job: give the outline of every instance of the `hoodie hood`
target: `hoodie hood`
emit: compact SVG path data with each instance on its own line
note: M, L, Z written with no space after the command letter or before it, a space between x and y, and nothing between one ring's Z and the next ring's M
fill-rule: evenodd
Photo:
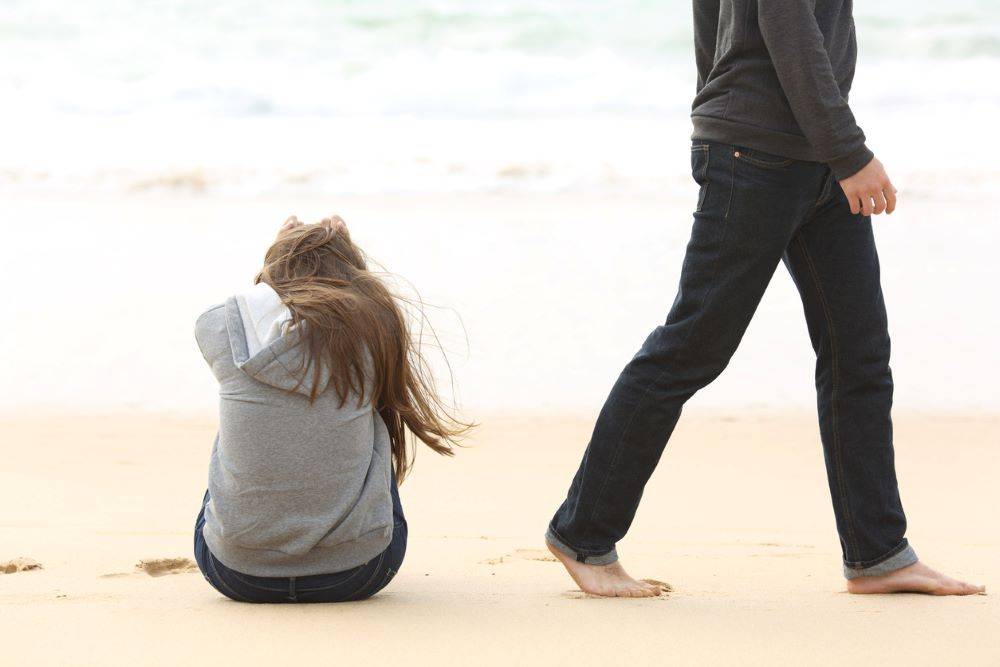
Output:
M303 349L299 330L291 325L291 313L271 286L261 283L228 299L225 304L226 322L234 366L256 380L274 387L306 396L311 395L313 367L310 361L303 375ZM323 373L316 393L322 393L330 382L329 373Z

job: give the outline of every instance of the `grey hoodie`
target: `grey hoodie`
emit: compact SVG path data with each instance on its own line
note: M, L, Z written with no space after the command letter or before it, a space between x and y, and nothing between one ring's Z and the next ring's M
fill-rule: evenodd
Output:
M341 407L334 390L321 392L313 404L308 398L312 376L299 386L300 340L296 330L287 327L288 313L272 288L259 285L203 313L196 322L196 340L220 385L219 430L211 456L208 485L210 500L205 509L204 537L213 555L230 569L257 577L291 577L340 572L363 564L384 550L392 539L391 467L388 430L372 405L353 396ZM324 390L330 378L321 381Z

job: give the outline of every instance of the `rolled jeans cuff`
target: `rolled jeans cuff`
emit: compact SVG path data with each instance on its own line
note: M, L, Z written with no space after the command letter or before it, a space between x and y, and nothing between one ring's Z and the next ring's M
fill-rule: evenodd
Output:
M591 555L582 553L567 544L557 537L550 528L545 535L546 542L560 551L577 561L585 564L594 565L607 565L618 561L618 555L616 549L612 548L609 552L598 555Z
M890 552L888 556L881 559L870 565L864 564L844 564L844 577L849 580L864 577L881 576L914 564L919 561L917 555L905 539L898 547Z

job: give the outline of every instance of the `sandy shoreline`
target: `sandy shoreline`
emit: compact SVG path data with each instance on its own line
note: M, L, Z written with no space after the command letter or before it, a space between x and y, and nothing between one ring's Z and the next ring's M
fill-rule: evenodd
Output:
M0 562L21 556L36 559L45 569L0 576L0 653L8 664L263 664L322 655L346 664L538 664L649 664L666 660L682 664L996 664L1000 659L1000 598L936 599L922 597L856 598L844 593L815 420L809 413L695 411L686 416L649 487L639 517L620 550L632 573L669 582L675 589L666 599L614 601L583 598L556 564L540 550L543 527L567 486L590 428L591 416L488 418L467 449L450 462L420 451L414 476L401 488L412 535L406 562L394 584L372 601L347 605L261 607L233 604L214 593L195 572L155 577L133 569L140 560L190 556L190 529L201 493L214 420L146 415L91 417L3 417L5 463L0 475ZM1000 415L935 416L912 413L896 417L898 468L913 544L932 565L996 587L1000 549L995 512L1000 496L995 480L1000 470Z

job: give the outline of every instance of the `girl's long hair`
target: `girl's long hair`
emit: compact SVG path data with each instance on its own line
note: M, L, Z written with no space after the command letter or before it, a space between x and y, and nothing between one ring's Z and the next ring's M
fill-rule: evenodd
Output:
M290 219L266 254L263 268L254 280L271 286L291 312L290 326L300 331L304 351L300 382L310 382L310 400L315 401L329 373L330 381L326 391L334 390L342 406L353 394L372 403L388 427L395 478L401 482L413 464L406 438L407 431L439 454L452 455L457 438L473 426L454 417L437 395L428 365L411 337L406 316L397 299L378 276L368 269L365 254L352 242L343 221L335 217L307 226Z

